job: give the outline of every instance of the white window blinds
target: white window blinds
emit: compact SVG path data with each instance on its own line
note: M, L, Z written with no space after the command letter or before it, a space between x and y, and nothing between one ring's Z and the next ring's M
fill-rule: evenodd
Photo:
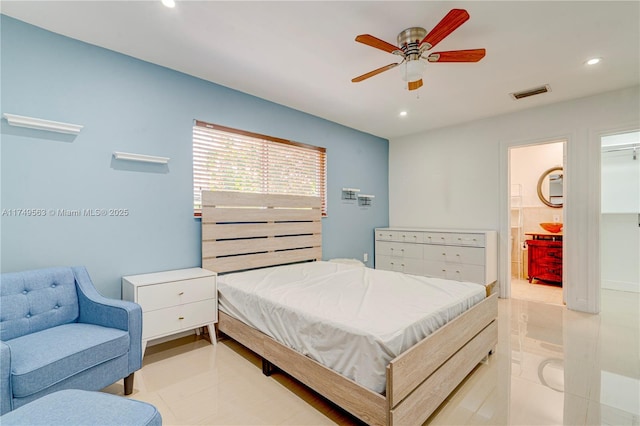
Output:
M233 191L318 196L322 198L322 214L326 217L326 149L304 144L216 125L196 120L193 130L193 168L194 212L197 217L201 214L201 190Z

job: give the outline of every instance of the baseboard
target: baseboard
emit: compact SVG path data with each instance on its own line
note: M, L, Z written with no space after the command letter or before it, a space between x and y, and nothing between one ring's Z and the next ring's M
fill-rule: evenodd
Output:
M640 293L640 285L637 283L621 281L602 280L601 285L601 289L605 289L630 292Z

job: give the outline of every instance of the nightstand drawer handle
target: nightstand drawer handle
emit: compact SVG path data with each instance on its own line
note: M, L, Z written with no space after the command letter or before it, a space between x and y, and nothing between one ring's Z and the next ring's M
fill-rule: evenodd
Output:
M177 294L180 296L184 294L184 293L185 292L181 292Z
M180 320L184 320L184 317L180 316L182 317L177 318Z

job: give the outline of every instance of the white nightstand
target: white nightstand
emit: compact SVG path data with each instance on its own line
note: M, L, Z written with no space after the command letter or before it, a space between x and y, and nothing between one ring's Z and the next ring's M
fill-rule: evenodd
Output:
M207 326L212 343L216 344L215 325L218 319L216 273L200 268L184 269L122 277L122 298L140 304L143 312L142 351L143 357L147 341L181 332Z

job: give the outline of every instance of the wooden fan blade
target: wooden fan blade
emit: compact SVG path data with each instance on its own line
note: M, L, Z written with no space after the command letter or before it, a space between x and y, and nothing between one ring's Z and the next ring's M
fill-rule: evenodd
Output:
M359 82L369 78L400 65L400 63L393 63L388 65L387 65L377 69L369 72L357 77L352 79L351 81L355 83L355 82Z
M419 45L427 44L427 50L433 47L469 19L469 15L467 11L463 9L452 9L424 38Z
M355 41L362 43L381 50L391 53L397 54L401 54L402 52L398 47L380 39L368 34L358 35L355 39Z
M484 57L486 53L486 49L471 49L469 50L446 51L440 52L435 52L429 55L426 59L430 62L478 62Z
M416 90L424 85L422 79L421 79L413 82L408 82L408 90Z

